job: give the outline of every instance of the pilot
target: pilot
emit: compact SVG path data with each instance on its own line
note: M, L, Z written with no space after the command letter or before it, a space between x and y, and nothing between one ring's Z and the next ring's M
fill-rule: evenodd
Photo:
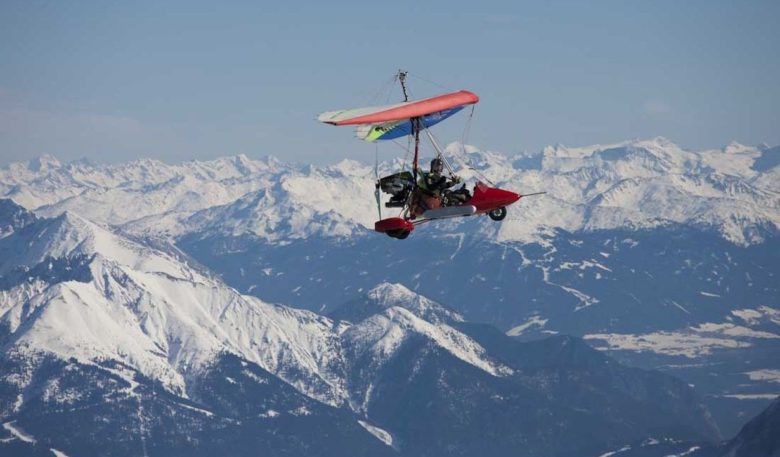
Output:
M422 174L418 184L423 192L438 199L441 199L443 206L449 206L461 204L467 200L470 196L464 185L461 189L454 191L449 190L449 188L461 182L460 178L454 174L450 180L443 173L443 162L441 158L437 157L430 162L430 172Z

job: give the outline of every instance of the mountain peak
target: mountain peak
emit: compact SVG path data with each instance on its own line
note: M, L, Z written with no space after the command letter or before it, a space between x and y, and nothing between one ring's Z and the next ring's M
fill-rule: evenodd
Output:
M0 199L0 239L11 234L11 233L35 222L36 216L25 208L19 205L11 199Z
M486 349L472 338L445 323L428 321L407 308L398 306L391 306L346 329L344 335L350 342L350 350L359 357L370 352L374 364L380 366L393 358L407 341L415 337L424 337L458 358L497 377L510 375L514 370L489 358Z
M169 255L131 241L117 234L112 230L95 223L71 211L66 211L52 219L39 219L29 225L29 229L0 239L0 273L20 268L32 268L49 259L98 258L115 265L122 265L138 271L153 273L160 273L176 278L190 278L190 269L176 261Z
M443 322L448 323L464 321L462 316L456 312L411 290L402 284L384 282L379 284L359 298L344 304L335 310L330 316L335 319L358 322L391 308L401 308L424 320L435 323Z
M41 219L30 225L30 230L14 234L0 240L0 272L7 272L16 268L31 268L48 258L57 258L70 257L74 255L90 255L94 253L94 240L93 225L72 212L66 212L53 219Z
M345 176L363 176L369 171L369 167L362 163L351 159L344 159L336 164L327 168L336 171Z
M631 145L653 145L666 148L672 147L677 148L679 146L671 140L665 137L661 136L657 136L649 139L637 139L628 143Z
M32 171L40 172L44 172L61 167L61 163L53 156L48 154L44 154L28 162L28 168Z
M245 154L241 153L233 157L233 161L238 171L243 173L248 174L252 173L254 166L253 161Z
M739 154L755 152L756 148L749 146L744 145L739 143L734 140L727 145L723 148L723 152L727 154Z
M597 144L580 147L569 147L559 143L553 146L545 146L542 151L542 156L546 158L576 158L580 159L592 156L595 152L610 149L618 148L637 143L638 140L609 144Z

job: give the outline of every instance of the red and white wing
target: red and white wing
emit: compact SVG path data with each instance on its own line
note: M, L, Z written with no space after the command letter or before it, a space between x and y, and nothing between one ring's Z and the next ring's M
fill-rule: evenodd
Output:
M479 96L469 91L460 91L419 100L384 106L349 109L323 113L318 118L320 122L336 125L355 125L374 124L411 119L457 107L474 104L479 101Z

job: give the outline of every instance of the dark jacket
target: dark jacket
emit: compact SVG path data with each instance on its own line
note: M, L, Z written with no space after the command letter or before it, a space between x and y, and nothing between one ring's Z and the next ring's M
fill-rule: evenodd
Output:
M431 195L439 196L443 190L453 186L460 181L455 179L450 180L445 176L439 173L426 172L422 172L422 174L418 181L418 187L425 192Z

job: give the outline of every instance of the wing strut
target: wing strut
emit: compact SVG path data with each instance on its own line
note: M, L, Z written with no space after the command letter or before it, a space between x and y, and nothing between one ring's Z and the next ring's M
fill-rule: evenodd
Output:
M413 164L413 174L415 185L417 185L418 172L419 160L419 144L420 122L419 118L412 118L412 129L414 134L415 144L415 148Z
M455 174L453 169L451 165L444 155L443 150L433 136L428 128L424 128L425 132L428 137L430 142L436 151L438 156L443 162L446 166L450 174L453 175Z

